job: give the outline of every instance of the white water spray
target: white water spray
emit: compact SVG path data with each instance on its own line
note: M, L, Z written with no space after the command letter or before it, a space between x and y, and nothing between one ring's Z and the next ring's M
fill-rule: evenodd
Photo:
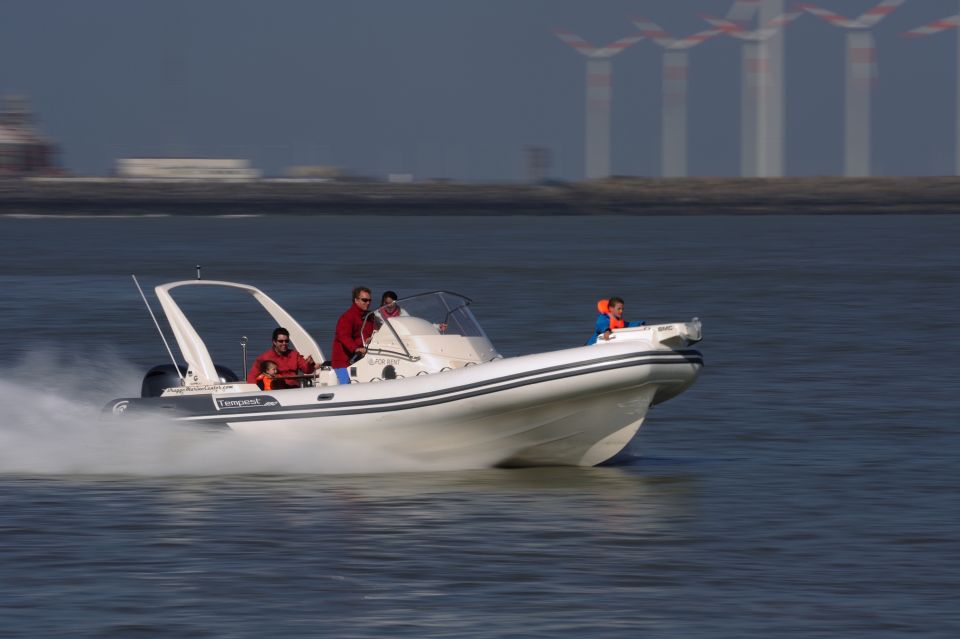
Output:
M249 474L341 474L444 470L385 451L321 436L313 437L307 442L257 434L205 430L161 419L125 420L101 419L101 406L114 397L138 397L141 374L133 365L111 358L97 360L69 361L52 353L37 353L8 372L7 379L0 382L0 473L74 475L130 474L151 476Z

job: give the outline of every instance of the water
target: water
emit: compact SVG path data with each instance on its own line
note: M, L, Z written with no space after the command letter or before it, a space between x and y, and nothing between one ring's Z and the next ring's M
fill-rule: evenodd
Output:
M714 218L344 218L0 219L0 351L5 374L0 391L0 636L21 637L452 637L956 637L960 616L954 601L960 585L956 319L960 314L960 218L953 216ZM619 465L589 469L425 469L384 451L350 449L332 440L320 450L289 450L276 441L214 438L187 430L102 426L95 413L111 397L137 394L142 371L167 357L128 274L136 273L147 290L159 282L192 278L198 262L207 278L245 281L260 286L294 313L326 349L355 284L408 293L447 288L475 299L474 311L501 352L512 355L580 344L591 332L596 298L615 293L627 299L626 317L651 322L703 318L707 367L691 391L656 408ZM200 297L192 302L224 336L216 345L218 361L240 369L239 334L265 349L269 333L236 306Z

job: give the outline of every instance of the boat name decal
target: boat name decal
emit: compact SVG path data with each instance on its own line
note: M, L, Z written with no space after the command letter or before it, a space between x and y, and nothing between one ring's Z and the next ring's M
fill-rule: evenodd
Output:
M400 364L400 360L396 358L377 357L373 357L369 360L371 365L393 365L395 366Z
M657 330L661 332L665 331L669 331L674 329L673 325L660 325Z
M219 409L233 409L257 407L267 407L280 406L279 402L270 396L259 396L257 397L229 398L217 398L216 402Z

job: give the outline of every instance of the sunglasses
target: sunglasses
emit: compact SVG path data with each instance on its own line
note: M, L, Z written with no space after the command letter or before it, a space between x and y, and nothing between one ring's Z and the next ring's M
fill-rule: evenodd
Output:
M361 302L371 302L371 298L356 298Z
M289 341L289 339L276 339L278 340L274 340L278 343L288 343Z

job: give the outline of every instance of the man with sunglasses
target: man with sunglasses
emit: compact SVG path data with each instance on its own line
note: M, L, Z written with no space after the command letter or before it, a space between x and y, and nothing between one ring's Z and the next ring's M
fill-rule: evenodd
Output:
M279 326L272 332L272 348L259 355L253 363L247 375L247 383L257 384L257 378L261 371L261 363L268 360L276 363L278 369L277 378L273 380L272 389L293 388L301 387L297 378L285 379L285 377L313 373L317 367L311 355L304 359L296 350L290 348L289 330Z
M364 323L364 318L368 312L370 307L372 296L370 289L365 287L355 287L352 292L353 302L349 309L340 316L337 323L332 348L331 365L336 372L339 383L344 384L350 384L350 377L347 368L354 361L366 353L365 343L370 339L375 328L375 322L371 321Z

